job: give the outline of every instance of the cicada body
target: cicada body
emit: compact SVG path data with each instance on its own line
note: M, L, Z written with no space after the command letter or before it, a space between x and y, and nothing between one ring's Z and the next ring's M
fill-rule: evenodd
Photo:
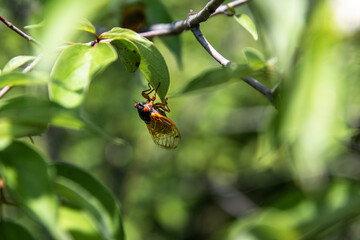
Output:
M166 116L165 111L170 112L167 102L163 103L154 103L156 96L156 90L152 98L149 97L149 94L155 90L150 88L142 92L142 96L147 100L139 103L135 103L135 108L137 108L140 118L144 121L155 144L163 148L168 149L173 149L177 148L181 140L181 136L179 131L173 121L172 121Z

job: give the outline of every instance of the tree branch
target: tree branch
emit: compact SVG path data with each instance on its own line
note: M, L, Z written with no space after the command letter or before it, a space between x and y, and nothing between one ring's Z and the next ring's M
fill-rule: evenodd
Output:
M226 14L226 10L230 7L236 7L241 5L247 2L249 0L236 0L225 5L220 5L225 0L218 1L220 0L210 0L206 5L199 13L195 14L189 15L187 19L181 20L166 24L155 24L151 26L149 31L140 33L139 34L144 37L151 38L149 37L168 35L176 35L181 33L184 31L190 30L191 28L196 26L205 21L209 18L219 14Z
M6 19L1 16L0 17L0 21L1 21L8 27L24 38L31 42L32 42L37 46L39 47L40 45L40 43L36 40L19 29L10 22L6 20Z
M193 14L189 15L187 22L190 28L193 27L197 26L202 22L206 21L216 10L224 1L225 0L210 0L200 12L196 14Z
M216 51L214 47L209 43L201 32L199 28L199 24L205 21L211 17L220 14L224 14L229 15L227 11L229 7L235 7L247 2L249 0L236 0L225 5L221 5L225 0L210 0L200 12L196 14L190 13L188 17L184 20L176 21L172 23L166 24L156 24L152 26L148 32L139 33L141 36L149 38L150 37L168 35L176 35L181 33L187 30L191 30L198 41L213 58L217 61L223 66L226 67L231 65L231 62Z
M227 67L231 65L231 62L220 54L220 53L216 51L216 49L212 47L212 46L206 39L200 30L199 27L192 27L191 30L198 41L212 57L222 65L222 66Z
M243 80L252 87L262 94L272 103L274 103L274 99L273 92L272 90L266 87L259 82L253 78L248 76L249 77L244 77Z
M223 14L229 16L235 15L233 14L229 14L228 9L230 8L234 8L239 6L247 2L249 0L236 0L231 2L230 2L227 4L222 5L216 9L216 11L209 17L212 17L219 14Z

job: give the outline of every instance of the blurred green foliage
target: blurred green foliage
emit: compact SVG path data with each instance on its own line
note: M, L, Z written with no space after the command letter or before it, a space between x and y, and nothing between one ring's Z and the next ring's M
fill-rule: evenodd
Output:
M359 92L360 54L358 17L354 15L350 22L340 14L345 5L352 1L254 0L236 8L236 14L246 14L255 24L258 37L257 41L231 17L216 16L201 24L202 32L218 51L234 63L232 68L222 70L198 43L189 31L171 40L155 37L152 41L165 60L170 76L168 101L171 111L168 115L176 124L182 135L182 141L178 149L170 151L159 148L153 143L145 125L139 117L132 104L144 100L140 93L147 88L146 73L128 67L138 58L127 51L132 44L117 45L118 54L129 55L129 63L122 58L98 59L95 76L92 71L73 71L74 76L80 76L86 82L80 89L86 93L73 111L46 100L30 100L38 97L49 98L43 74L50 73L65 41L83 43L95 40L93 34L75 30L84 17L90 20L99 34L121 25L122 8L131 1L46 1L0 0L0 14L20 28L47 20L38 27L29 29L30 34L44 44L45 54L36 69L30 74L19 73L39 50L4 25L0 25L0 62L2 87L10 82L15 86L0 100L1 151L0 156L0 172L6 181L5 196L11 202L22 203L16 206L0 203L0 239L17 239L12 236L28 239L72 239L122 239L123 227L127 239L239 239L244 240L263 239L360 239L360 216L359 173L360 145L359 136L360 96ZM147 23L185 19L190 10L199 11L208 1L141 1L150 7L146 9ZM275 105L240 79L249 74L269 88L276 88ZM26 136L30 134L36 136L22 138L10 144L10 137ZM82 54L73 52L73 57L87 63ZM71 45L76 50L92 51L80 45ZM82 25L82 30L93 31L92 25ZM48 114L42 115L33 110L40 107ZM60 68L52 74L64 75ZM108 139L121 138L121 144ZM352 25L351 29L344 29L344 25ZM10 60L22 55L6 66ZM62 58L65 67L67 58ZM67 126L66 129L53 126Z

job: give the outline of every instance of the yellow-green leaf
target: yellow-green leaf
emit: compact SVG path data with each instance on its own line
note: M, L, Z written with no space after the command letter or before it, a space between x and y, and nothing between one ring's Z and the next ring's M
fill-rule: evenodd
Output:
M245 14L238 14L240 15L235 15L233 16L237 22L249 32L256 41L258 39L258 35L255 24L253 22L250 18L250 17Z

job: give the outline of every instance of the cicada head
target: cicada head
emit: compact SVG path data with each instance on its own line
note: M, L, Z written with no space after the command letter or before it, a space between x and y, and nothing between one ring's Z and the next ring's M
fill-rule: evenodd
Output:
M138 113L140 117L146 124L150 123L151 119L151 117L150 117L153 110L152 104L151 106L148 101L142 101L144 102L136 103L135 103L134 107L137 108L138 112Z

